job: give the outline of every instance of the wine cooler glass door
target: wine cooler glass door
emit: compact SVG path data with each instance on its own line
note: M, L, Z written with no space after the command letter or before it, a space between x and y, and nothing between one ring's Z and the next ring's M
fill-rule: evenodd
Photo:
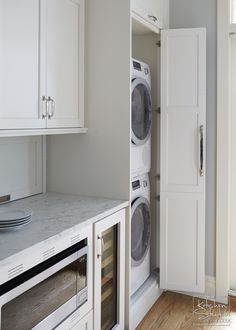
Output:
M95 253L95 273L96 271L95 280L95 321L94 329L109 330L114 328L119 329L124 329L124 265L125 261L124 250L125 228L125 220L124 213L118 213L95 224L95 236L96 240L95 245L96 250Z

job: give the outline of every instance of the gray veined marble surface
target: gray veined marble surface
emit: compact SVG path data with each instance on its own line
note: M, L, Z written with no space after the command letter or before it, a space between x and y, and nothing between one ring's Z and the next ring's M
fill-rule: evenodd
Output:
M12 202L6 205L0 205L0 208L5 207L25 208L33 210L32 221L21 229L13 231L0 232L0 266L4 260L18 253L52 237L59 238L63 235L63 232L76 226L81 225L81 228L89 224L100 220L129 205L128 202L99 198L85 197L73 195L68 195L56 193L45 193L20 200Z

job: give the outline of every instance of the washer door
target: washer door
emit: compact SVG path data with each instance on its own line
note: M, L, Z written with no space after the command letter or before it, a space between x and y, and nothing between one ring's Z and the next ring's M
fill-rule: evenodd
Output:
M141 145L145 143L148 139L150 135L151 131L152 106L151 93L149 86L144 79L139 78L135 78L132 82L132 142L136 145Z
M143 197L139 197L132 203L131 212L131 265L136 266L140 265L144 259L150 247L151 226L150 221L150 205L147 199Z

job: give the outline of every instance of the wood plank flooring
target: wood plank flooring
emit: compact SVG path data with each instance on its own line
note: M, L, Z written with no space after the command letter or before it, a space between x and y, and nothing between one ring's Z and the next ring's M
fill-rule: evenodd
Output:
M201 300L188 296L170 292L165 292L156 303L149 312L137 328L136 330L154 330L158 329L163 330L191 329L202 330L207 330L236 329L236 298L230 298L230 302L228 306L224 305L216 305L212 302L208 302L206 307L206 300Z

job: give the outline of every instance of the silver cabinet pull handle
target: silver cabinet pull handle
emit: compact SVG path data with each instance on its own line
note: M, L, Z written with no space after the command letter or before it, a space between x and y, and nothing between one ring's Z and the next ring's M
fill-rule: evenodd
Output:
M97 238L97 258L103 257L102 256L102 237L98 235Z
M200 168L199 173L200 171L200 176L203 177L204 175L204 127L202 124L200 127Z
M157 17L153 15L148 15L148 18L153 20L153 22L156 22L157 21Z
M54 116L55 112L55 101L49 96L47 100L50 104L50 110L52 111L48 112L48 118L50 119Z
M104 248L104 240L102 236L98 235L97 238L98 245L97 246L97 258L103 257L102 256L102 251Z
M47 100L46 96L42 96L43 108L42 115L42 119L45 119L47 117L48 113L48 98Z

